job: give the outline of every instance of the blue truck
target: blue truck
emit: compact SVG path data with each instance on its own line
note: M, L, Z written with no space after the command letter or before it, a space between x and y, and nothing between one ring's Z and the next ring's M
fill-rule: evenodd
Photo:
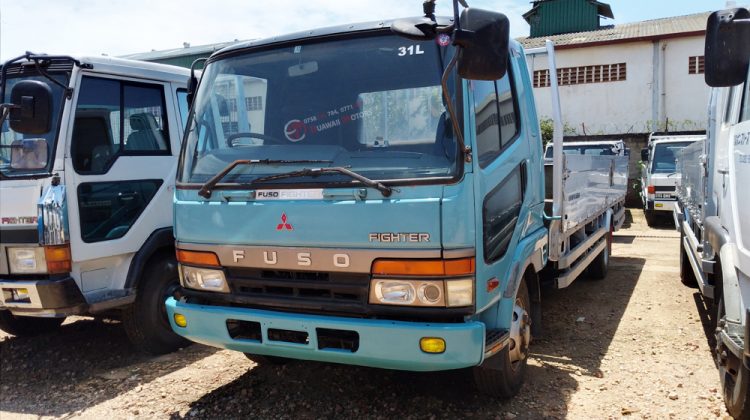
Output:
M174 332L198 343L244 352L256 360L282 362L290 358L416 371L472 368L479 391L501 397L515 396L523 381L533 331L541 325L541 278L562 289L583 273L604 279L610 256L613 207L626 187L624 156L563 156L559 105L556 114L554 166L545 184L542 140L523 48L508 36L509 19L499 13L454 5L454 18L434 17L434 2L427 1L423 17L341 26L238 44L211 55L199 80L191 81L192 106L175 186L174 225L181 286L165 304ZM555 67L552 43L543 52Z

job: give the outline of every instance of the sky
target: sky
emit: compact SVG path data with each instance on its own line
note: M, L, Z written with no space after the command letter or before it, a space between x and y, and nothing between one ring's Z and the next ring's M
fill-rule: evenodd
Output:
M423 0L273 0L269 1L249 0L0 0L0 60L4 61L28 51L64 55L105 55L117 56L148 51L178 48L186 42L193 46L221 42L259 38L314 28L349 23L421 15ZM724 8L727 0L599 0L611 5L615 19L602 19L602 25L617 24L695 13ZM467 0L470 6L504 12L511 20L511 36L516 37L528 36L529 27L521 16L531 8L529 0ZM452 1L438 0L438 14L450 15Z

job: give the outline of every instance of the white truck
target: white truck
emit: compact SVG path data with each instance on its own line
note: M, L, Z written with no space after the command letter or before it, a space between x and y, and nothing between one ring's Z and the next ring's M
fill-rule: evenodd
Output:
M676 199L676 189L680 182L680 174L677 168L677 153L687 146L698 140L704 139L706 136L696 135L659 135L651 134L649 138L647 147L641 150L642 169L641 176L641 197L647 224L652 225L657 215L671 215Z
M705 53L705 80L713 89L710 97L707 139L687 147L682 151L678 161L683 173L674 212L678 228L681 232L680 251L680 274L683 284L698 287L713 312L709 317L715 324L715 354L727 410L735 418L750 418L750 346L748 342L750 335L750 198L748 187L750 183L750 75L748 71L750 59L750 12L742 7L713 13L708 20Z
M22 337L58 328L67 315L120 311L127 334L137 348L154 353L168 352L186 343L171 331L165 315L164 298L179 284L176 269L171 209L174 179L187 110L188 69L150 63L104 57L78 57L26 54L4 63L1 76L2 120L0 143L0 330Z

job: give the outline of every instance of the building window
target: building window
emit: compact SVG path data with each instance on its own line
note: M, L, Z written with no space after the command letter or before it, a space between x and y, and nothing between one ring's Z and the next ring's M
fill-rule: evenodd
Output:
M557 73L558 82L559 86L591 83L596 83L620 81L626 80L627 68L625 63L618 63L616 64L593 65L585 66L558 68ZM550 86L549 70L535 70L533 77L533 85L535 88L548 87Z
M704 74L704 56L690 56L688 66L689 64L688 73L691 74Z
M255 97L251 97L245 98L246 104L246 109L249 111L262 111L263 109L263 100L262 96L253 96Z

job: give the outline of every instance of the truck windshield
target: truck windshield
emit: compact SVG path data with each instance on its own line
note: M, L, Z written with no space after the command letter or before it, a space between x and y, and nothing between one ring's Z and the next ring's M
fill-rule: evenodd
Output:
M331 162L316 166L344 167L373 180L388 181L433 178L453 178L457 169L457 145L443 100L440 79L454 49L432 41L410 41L390 34L313 43L287 44L274 49L235 55L210 63L205 69L195 101L179 176L180 183L204 183L232 162L242 159L275 160L322 160ZM225 176L219 185L251 182L255 179L312 166L308 164L293 165L240 165ZM324 176L283 177L262 182L277 185L351 183L353 178L332 172Z
M12 89L21 80L37 80L49 85L52 91L52 119L48 133L31 135L18 133L12 130L7 120L3 123L0 135L0 179L7 178L15 178L49 172L54 159L54 148L64 96L64 88L52 83L42 75L7 78L4 103L9 102ZM51 76L66 86L68 86L68 75L56 74Z
M676 173L676 161L678 153L681 150L685 147L693 143L691 142L676 142L672 143L666 143L656 144L654 147L654 151L652 173Z
M611 155L617 154L613 150L613 145L587 145L565 146L563 148L563 153L567 155L592 155L596 156ZM553 149L551 145L546 147L545 156L546 159L553 159Z

